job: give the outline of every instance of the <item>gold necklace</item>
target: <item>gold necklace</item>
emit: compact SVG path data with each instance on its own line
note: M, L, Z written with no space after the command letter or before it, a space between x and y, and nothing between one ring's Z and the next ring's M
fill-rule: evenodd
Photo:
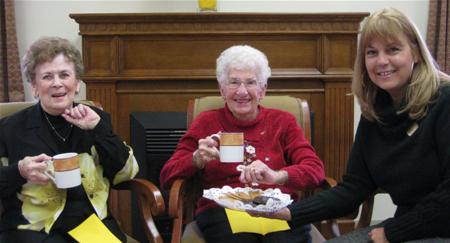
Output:
M64 137L59 133L58 132L54 126L53 126L48 117L46 113L47 112L43 112L46 119L51 128L55 133L57 136L58 137L64 142L66 142L67 138L70 136L72 128L73 128L73 124L70 124L70 129L66 137Z

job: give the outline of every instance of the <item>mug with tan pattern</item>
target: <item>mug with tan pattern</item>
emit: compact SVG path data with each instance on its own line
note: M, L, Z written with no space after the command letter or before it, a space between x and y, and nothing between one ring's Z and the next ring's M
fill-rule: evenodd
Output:
M222 132L211 136L216 139L219 143L220 162L227 163L242 163L244 159L244 134L241 132Z
M79 157L77 153L72 152L68 153L57 154L51 158L53 159L47 162L52 163L54 170L50 171L46 173L49 177L55 184L57 188L70 188L78 186L81 184L81 177L79 165Z

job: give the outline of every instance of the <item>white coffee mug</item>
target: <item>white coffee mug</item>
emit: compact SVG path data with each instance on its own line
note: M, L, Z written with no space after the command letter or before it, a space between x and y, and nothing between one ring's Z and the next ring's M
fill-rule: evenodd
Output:
M241 132L223 132L211 136L219 142L219 146L220 162L227 163L242 163L244 159L244 134Z
M51 180L55 183L56 187L62 189L75 187L81 185L81 175L79 165L79 158L77 153L72 152L68 153L58 154L53 156L52 160L48 161L48 163L52 163L53 167L53 170L49 170L47 174Z

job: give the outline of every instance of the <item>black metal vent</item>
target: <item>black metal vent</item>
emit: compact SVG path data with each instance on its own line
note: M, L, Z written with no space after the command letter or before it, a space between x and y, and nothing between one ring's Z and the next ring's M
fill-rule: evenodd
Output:
M181 130L171 129L154 129L148 128L145 132L146 139L145 142L146 153L173 153L181 137L186 133L186 129Z
M130 142L139 165L139 170L138 177L148 179L159 187L159 175L162 168L165 163L170 157L175 150L180 138L186 133L186 112L133 112L130 116ZM142 226L140 222L137 201L133 195L132 209L133 237L142 242L147 242L145 236ZM170 242L172 223L172 220L166 215L155 218L156 224L165 242ZM163 189L163 195L168 194Z
M159 176L160 170L165 162L167 161L175 150L180 139L186 132L186 112L133 112L130 116L130 141L135 153L136 158L140 167L139 177L148 179L158 185L159 183Z

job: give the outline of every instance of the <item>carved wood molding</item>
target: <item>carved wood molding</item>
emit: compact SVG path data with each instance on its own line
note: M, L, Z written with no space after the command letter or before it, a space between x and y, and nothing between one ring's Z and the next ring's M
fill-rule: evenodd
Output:
M119 35L138 34L147 34L151 35L168 34L192 34L196 35L203 34L219 33L238 34L279 33L299 34L300 33L356 33L358 29L359 23L362 17L367 15L367 13L305 13L301 14L258 13L157 13L147 14L143 13L139 14L134 13L110 14L70 14L69 16L77 21L80 25L80 35L108 35L115 34Z

